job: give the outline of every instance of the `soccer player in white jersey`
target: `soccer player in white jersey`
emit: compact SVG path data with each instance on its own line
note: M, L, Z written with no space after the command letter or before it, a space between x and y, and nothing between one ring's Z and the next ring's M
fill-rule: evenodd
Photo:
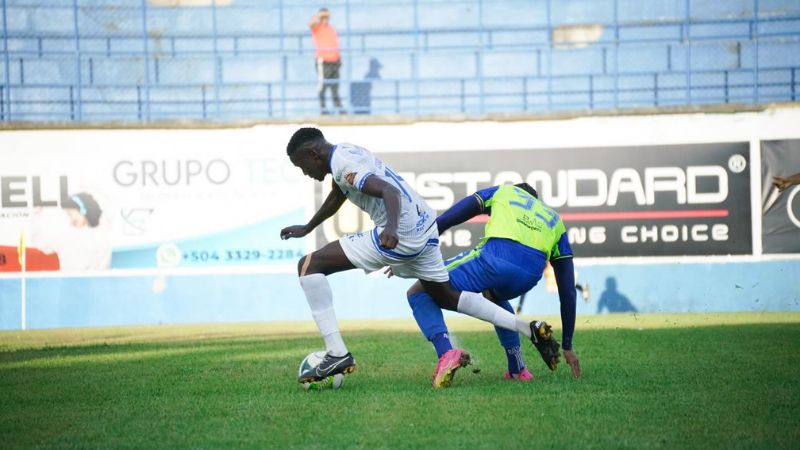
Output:
M525 322L477 293L457 291L450 283L438 245L438 232L435 213L420 196L388 166L364 148L349 144L333 145L326 141L321 131L315 128L301 128L294 133L287 146L287 153L293 164L302 170L305 175L322 182L327 174L333 174L333 188L319 209L307 224L290 226L281 230L281 239L303 237L336 212L347 199L369 214L376 226L370 231L347 235L301 258L298 262L299 280L326 346L326 355L318 366L299 375L298 382L320 380L337 373L351 373L357 364L341 337L332 303L332 294L327 275L356 268L371 272L390 266L395 276L420 280L421 285L442 308L464 313L504 328L522 333L533 341L551 336L543 336L544 322ZM470 356L466 351L451 352L448 360L440 363L448 366L451 371L469 364Z

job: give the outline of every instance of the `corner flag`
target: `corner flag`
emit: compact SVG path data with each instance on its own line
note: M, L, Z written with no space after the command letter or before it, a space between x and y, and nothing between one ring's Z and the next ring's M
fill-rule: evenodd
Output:
M24 232L20 232L20 239L18 249L18 259L21 267L23 266L25 257L25 243Z

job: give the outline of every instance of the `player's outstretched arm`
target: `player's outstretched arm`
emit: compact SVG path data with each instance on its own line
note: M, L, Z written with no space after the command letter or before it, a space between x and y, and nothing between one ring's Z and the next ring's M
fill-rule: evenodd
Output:
M294 225L281 230L281 239L297 238L305 236L313 230L320 224L337 212L347 198L340 188L334 182L331 191L320 208L306 225Z
M379 236L380 244L383 248L391 249L395 248L399 241L397 233L401 209L401 195L399 190L379 177L370 175L366 179L362 188L362 192L371 196L383 199L386 212L387 221L386 225Z
M574 265L571 257L565 257L551 261L554 271L559 294L561 315L563 331L562 334L562 346L565 360L570 367L575 378L579 378L581 373L579 360L572 347L572 339L574 334L576 315L576 295L574 273Z
M436 220L439 233L443 233L448 229L454 226L462 223L482 213L482 204L474 194L461 199L439 216Z

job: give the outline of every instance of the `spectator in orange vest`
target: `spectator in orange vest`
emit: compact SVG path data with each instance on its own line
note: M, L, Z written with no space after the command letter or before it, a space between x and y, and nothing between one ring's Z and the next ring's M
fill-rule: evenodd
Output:
M330 25L330 14L327 8L322 8L308 20L316 50L316 67L319 84L318 92L322 114L330 114L326 107L326 97L325 92L326 88L330 88L335 110L340 114L345 114L338 91L339 85L339 73L341 65L341 59L338 40L338 35L334 27Z

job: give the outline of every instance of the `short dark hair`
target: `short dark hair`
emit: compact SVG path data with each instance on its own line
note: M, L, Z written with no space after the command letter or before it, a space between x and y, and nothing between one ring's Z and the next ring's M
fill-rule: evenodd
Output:
M519 183L514 185L524 190L534 197L538 199L539 198L538 193L534 188L525 182L521 183Z
M311 141L323 140L324 142L325 139L322 133L319 129L310 127L305 127L297 130L292 136L287 146L287 155L292 156L298 148Z
M62 209L77 209L87 220L88 224L92 227L98 226L102 211L98 203L90 193L82 192L70 196L69 198L62 202Z

